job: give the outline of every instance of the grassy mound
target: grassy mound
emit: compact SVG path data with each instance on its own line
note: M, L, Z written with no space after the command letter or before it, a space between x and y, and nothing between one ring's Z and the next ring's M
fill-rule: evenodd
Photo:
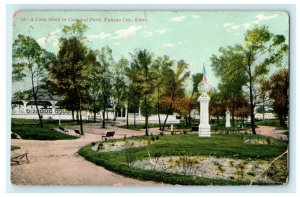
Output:
M176 156L206 156L223 157L241 159L258 159L271 160L281 154L286 150L287 146L286 142L275 139L274 143L266 144L254 144L244 143L245 136L239 135L214 135L210 138L200 138L193 134L191 135L180 135L160 136L160 139L151 144L150 145L136 148L130 148L130 152L126 149L121 151L109 152L96 152L91 149L92 145L87 145L79 150L79 154L97 165L103 166L107 169L126 176L142 180L148 180L172 184L189 185L246 185L250 183L236 180L210 179L204 177L188 176L164 172L159 172L152 170L145 170L132 167L128 162L128 155L131 155L136 160L140 160L148 158L148 151L151 155L151 157ZM258 136L246 136L247 139L266 139L266 138Z
M44 126L42 129L39 125L39 121L37 120L14 119L13 120L12 118L11 131L19 135L22 139L37 140L58 140L73 139L77 139L77 137L73 136L67 135L63 133L52 131L54 130L51 129L59 127L58 126L56 122L58 121L48 120L43 120Z

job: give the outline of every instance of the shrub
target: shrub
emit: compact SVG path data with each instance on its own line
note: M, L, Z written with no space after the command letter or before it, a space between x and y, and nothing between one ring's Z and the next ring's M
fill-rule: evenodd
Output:
M152 134L151 136L151 140L154 141L155 141L155 138Z
M159 136L157 134L156 139L157 140L159 140Z
M124 149L125 155L125 159L128 166L131 167L133 166L135 159L136 161L136 156L135 152L136 152L134 147L132 146L135 144L127 142L126 141L125 147L125 151Z

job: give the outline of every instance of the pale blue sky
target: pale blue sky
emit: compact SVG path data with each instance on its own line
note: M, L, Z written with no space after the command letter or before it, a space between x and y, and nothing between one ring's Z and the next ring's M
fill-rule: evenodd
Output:
M272 33L277 34L284 34L288 39L289 29L289 21L288 16L285 12L267 11L162 11L148 11L144 12L140 11L93 11L24 11L15 13L13 31L13 40L19 34L29 35L36 39L42 47L52 52L57 53L58 49L58 39L61 35L60 31L64 25L71 25L75 19L80 19L90 28L86 31L85 35L89 40L87 44L91 49L98 49L107 45L112 48L114 59L117 61L121 56L130 59L130 54L137 48L146 49L152 52L157 56L169 55L171 59L178 60L183 59L188 63L191 74L202 72L202 64L206 66L209 82L212 86L216 86L218 81L214 76L211 68L209 59L212 54L217 54L220 47L243 42L244 35L248 29L252 28L256 25L267 25ZM26 83L13 83L13 92L31 87Z

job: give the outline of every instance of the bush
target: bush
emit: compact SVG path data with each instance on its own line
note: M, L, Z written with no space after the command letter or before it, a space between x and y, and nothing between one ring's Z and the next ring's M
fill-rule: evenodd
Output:
M259 155L259 159L264 159L266 160L273 159L286 150L287 146L286 142L273 139L278 143L274 144L247 144L242 141L239 135L214 135L210 138L200 138L196 135L190 134L192 135L169 135L164 137L157 143L153 143L148 146L135 148L131 147L127 150L108 152L96 152L92 150L90 145L85 146L79 150L79 154L97 165L101 165L107 169L122 175L146 181L154 181L172 184L189 185L248 185L250 182L243 182L240 180L232 180L212 179L201 177L186 176L182 175L164 172L160 172L152 170L146 170L133 167L134 161L146 159L148 158L147 150L151 151L151 156L157 157L172 156L195 156L199 155L204 156L208 156L212 155L216 157L225 157L239 159L257 159L257 155ZM266 137L260 136L247 136L248 139L267 139ZM190 165L187 160L184 165ZM149 142L151 142L151 137L149 137ZM273 184L283 184L279 182ZM262 185L267 183L258 183ZM240 168L236 170L240 172ZM219 170L223 170L220 167Z

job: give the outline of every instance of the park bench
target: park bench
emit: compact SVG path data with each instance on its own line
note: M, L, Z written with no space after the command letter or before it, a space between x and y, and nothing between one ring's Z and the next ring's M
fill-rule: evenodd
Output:
M78 136L83 135L85 134L79 130L75 129L74 131Z
M68 130L63 128L64 127L59 127L60 130L66 133L68 133Z
M112 139L115 133L115 131L110 131L106 133L104 133L106 134L102 133L102 139L105 138L105 139L109 138L110 139L111 137Z
M20 164L21 162L25 162L23 159L25 158L28 164L29 162L28 158L28 154L26 151L26 153L16 156L12 158L11 157L11 162L12 166L14 164Z

